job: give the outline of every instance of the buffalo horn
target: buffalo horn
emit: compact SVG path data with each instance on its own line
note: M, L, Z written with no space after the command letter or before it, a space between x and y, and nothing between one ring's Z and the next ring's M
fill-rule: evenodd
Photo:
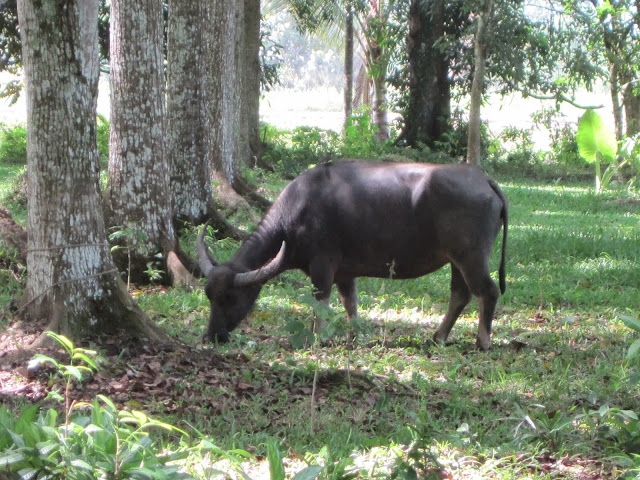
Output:
M239 273L234 276L234 286L239 287L244 287L266 282L268 280L275 276L279 271L283 263L285 255L286 245L284 240L281 247L275 258L265 265L255 270L243 273Z
M209 222L206 222L199 234L197 240L197 247L198 263L201 270L204 276L208 276L209 273L217 264L211 255L209 251L204 242L204 238Z

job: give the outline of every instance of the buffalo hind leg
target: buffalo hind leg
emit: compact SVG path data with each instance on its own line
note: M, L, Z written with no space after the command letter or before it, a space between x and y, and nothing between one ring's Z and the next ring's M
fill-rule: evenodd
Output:
M337 287L341 301L347 313L347 316L349 320L357 316L358 296L357 294L356 279L351 279L349 280L336 282Z
M476 346L481 350L489 350L491 343L491 328L496 305L500 292L497 286L489 274L488 261L488 253L485 259L480 258L473 261L468 261L462 267L462 273L469 288L472 294L477 297L478 301L479 320Z
M489 277L486 282L483 293L484 294L478 295L479 313L479 322L477 340L476 344L479 349L484 350L489 350L491 343L491 329L496 306L499 295L499 290L494 281Z
M347 333L347 344L351 346L353 338L351 320L357 316L358 297L357 293L356 278L347 280L336 282L337 287L341 301L347 313L347 319L350 323Z
M451 271L450 298L447 311L439 327L434 336L435 343L445 343L453 327L462 311L470 301L472 297L471 293L459 269L451 262Z

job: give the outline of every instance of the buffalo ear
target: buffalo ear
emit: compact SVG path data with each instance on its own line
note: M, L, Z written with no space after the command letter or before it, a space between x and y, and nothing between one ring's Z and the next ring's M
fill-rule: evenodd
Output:
M201 270L205 277L208 276L212 269L219 265L217 263L204 243L204 238L209 222L208 220L202 228L197 238L197 246L198 264Z
M284 261L286 250L286 242L283 241L282 245L276 257L258 269L252 271L241 273L237 273L234 277L233 283L235 287L245 287L263 283L274 277L279 273Z

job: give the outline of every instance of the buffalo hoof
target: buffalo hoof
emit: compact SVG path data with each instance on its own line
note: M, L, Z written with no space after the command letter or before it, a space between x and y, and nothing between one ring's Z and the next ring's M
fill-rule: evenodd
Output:
M208 343L221 344L230 342L230 337L228 332L218 332L220 333L205 334L203 338L203 342Z

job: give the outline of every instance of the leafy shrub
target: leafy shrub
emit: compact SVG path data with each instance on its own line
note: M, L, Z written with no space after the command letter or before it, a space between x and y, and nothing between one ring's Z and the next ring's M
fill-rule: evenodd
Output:
M174 462L185 457L185 452L166 453L150 436L149 429L161 429L184 433L171 425L151 419L141 412L118 410L112 401L100 394L90 403L71 403L69 396L70 385L75 381L81 381L84 375L97 369L95 360L96 352L75 347L71 341L65 337L48 332L50 336L63 347L70 360L69 364L62 364L50 357L36 355L31 366L50 362L67 381L64 397L55 391L53 397L65 403L63 419L54 407L39 413L39 405L25 406L16 417L5 407L0 407L0 466L4 472L17 474L20 479L60 478L79 480L98 478L131 479L144 478L152 479L191 478L181 473Z
M267 138L267 133L271 134L267 144L267 148L264 154L264 159L279 173L287 178L293 178L309 168L309 167L333 156L337 153L339 140L338 134L332 131L311 127L297 127L291 132L279 131L272 127L264 125L262 138Z
M500 134L495 141L491 143L488 149L489 153L489 164L496 170L505 170L511 172L517 171L524 174L531 173L540 163L540 155L535 149L530 130L513 127L506 127Z
M377 129L371 118L371 113L368 107L363 107L348 118L345 125L342 144L340 147L340 154L345 157L360 158L369 158L381 155L385 152L386 145L380 142L376 137Z
M570 166L581 166L585 165L585 162L579 153L576 139L576 135L574 131L569 125L566 125L558 130L552 137L551 147L554 158L558 163L564 164Z
M109 121L102 115L98 115L97 120L97 145L98 149L99 161L101 168L106 168L108 163L109 151Z
M27 159L27 133L25 125L16 125L12 126L2 125L0 128L0 162L12 164L21 164L26 165Z

